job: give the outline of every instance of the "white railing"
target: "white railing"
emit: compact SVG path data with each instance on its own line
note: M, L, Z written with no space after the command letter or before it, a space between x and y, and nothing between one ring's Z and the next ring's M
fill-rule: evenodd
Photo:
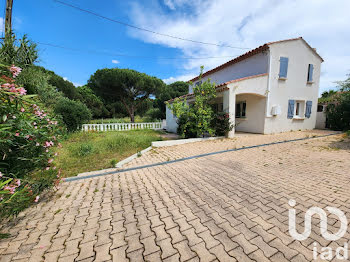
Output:
M165 128L165 125L163 120L162 122L158 122L140 123L117 123L97 124L83 124L82 127L82 131L88 132L89 131L123 131L141 129L148 129L159 130Z

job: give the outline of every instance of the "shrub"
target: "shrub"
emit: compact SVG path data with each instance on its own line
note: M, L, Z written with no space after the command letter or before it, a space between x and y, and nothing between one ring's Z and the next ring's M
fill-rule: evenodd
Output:
M345 93L341 93L336 96L334 96L334 102L328 104L326 113L328 119L329 127L334 130L339 130L343 131L350 130L350 92L343 92Z
M233 129L233 125L230 121L229 116L229 114L223 112L221 113L217 113L214 117L212 123L212 128L215 129L215 135L218 136L226 136L230 130L231 131Z
M82 124L90 120L91 118L91 113L87 106L79 101L77 101L71 100L65 97L61 97L60 99L55 106L55 109L54 109L56 113L61 115L63 120L69 132L77 131L79 127L80 128Z
M58 172L53 165L55 155L51 148L58 143L59 136L64 132L64 129L58 125L58 121L51 116L47 111L43 109L33 102L33 97L26 95L26 90L22 87L18 87L15 83L15 78L21 69L13 66L10 68L12 75L11 77L5 66L1 65L0 94L0 154L1 159L0 168L0 217L15 215L26 207L35 200L38 201L38 194L44 189L52 185L57 179Z
M208 134L213 135L215 131L211 125L214 115L214 113L210 103L211 100L216 97L216 92L215 83L211 83L209 79L200 84L193 87L194 99L194 103L190 105L187 103L186 99L182 100L180 98L176 98L172 104L169 104L169 108L173 111L174 115L179 119L178 124L178 132L180 136L188 138L189 137L200 137L204 136ZM203 67L201 67L200 80L203 72Z
M145 114L145 116L153 120L157 120L162 119L163 115L162 111L158 108L152 108L148 110Z

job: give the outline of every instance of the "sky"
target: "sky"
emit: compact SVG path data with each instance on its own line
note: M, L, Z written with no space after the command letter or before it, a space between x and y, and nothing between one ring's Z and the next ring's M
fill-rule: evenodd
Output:
M40 64L46 68L54 71L77 86L86 84L91 75L98 69L107 68L129 68L155 76L169 83L179 80L187 81L197 75L202 64L207 71L247 51L267 42L302 36L325 60L321 68L320 93L337 86L335 82L346 79L346 75L350 73L350 35L349 31L350 19L348 12L350 8L350 0L256 0L252 1L240 0L126 0L122 1L114 0L62 0L69 3L113 19L160 33L203 42L232 47L227 47L201 44L158 35L119 24L68 7L51 0L14 0L13 13L13 28L18 37L27 34L29 38L35 42L65 47L65 49L39 44ZM0 0L0 27L3 31L3 20L6 0Z

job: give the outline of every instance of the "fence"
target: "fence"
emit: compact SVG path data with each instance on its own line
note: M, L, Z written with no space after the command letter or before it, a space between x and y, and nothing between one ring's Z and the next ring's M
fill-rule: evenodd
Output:
M91 131L123 131L141 129L150 129L157 130L164 129L165 127L165 121L161 122L138 123L118 123L98 124L83 124L82 127L82 131L86 131L84 132Z

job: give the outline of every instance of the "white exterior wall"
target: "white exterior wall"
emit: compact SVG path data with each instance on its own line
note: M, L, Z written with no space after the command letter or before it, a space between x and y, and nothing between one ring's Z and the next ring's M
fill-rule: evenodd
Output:
M264 51L266 52L259 53L251 57L222 69L207 76L203 77L202 81L206 81L209 78L217 85L228 81L245 77L255 75L266 73L268 72L268 51ZM189 93L193 93L192 85L189 88ZM199 80L193 82L194 85Z
M302 40L296 40L277 43L270 45L270 66L271 70L269 74L269 84L268 103L267 107L264 134L283 132L302 129L300 130L314 129L316 122L318 95L320 74L321 60ZM312 101L312 110L311 117L300 120L287 118L288 108L288 99L297 100L308 100ZM289 58L287 80L279 80L280 56ZM307 84L308 64L314 64L313 79L314 83ZM271 107L278 104L281 108L281 114L277 116L271 116Z
M178 126L177 122L177 118L173 115L172 111L168 108L168 105L166 105L166 130L169 132L176 133L177 131Z
M317 112L316 123L316 128L319 129L326 129L326 106L323 105L322 108L323 106L323 111L321 112Z
M236 103L246 101L246 118L235 118L236 126L235 131L254 133L264 133L265 113L266 98L260 96L248 94L241 95L236 95Z

